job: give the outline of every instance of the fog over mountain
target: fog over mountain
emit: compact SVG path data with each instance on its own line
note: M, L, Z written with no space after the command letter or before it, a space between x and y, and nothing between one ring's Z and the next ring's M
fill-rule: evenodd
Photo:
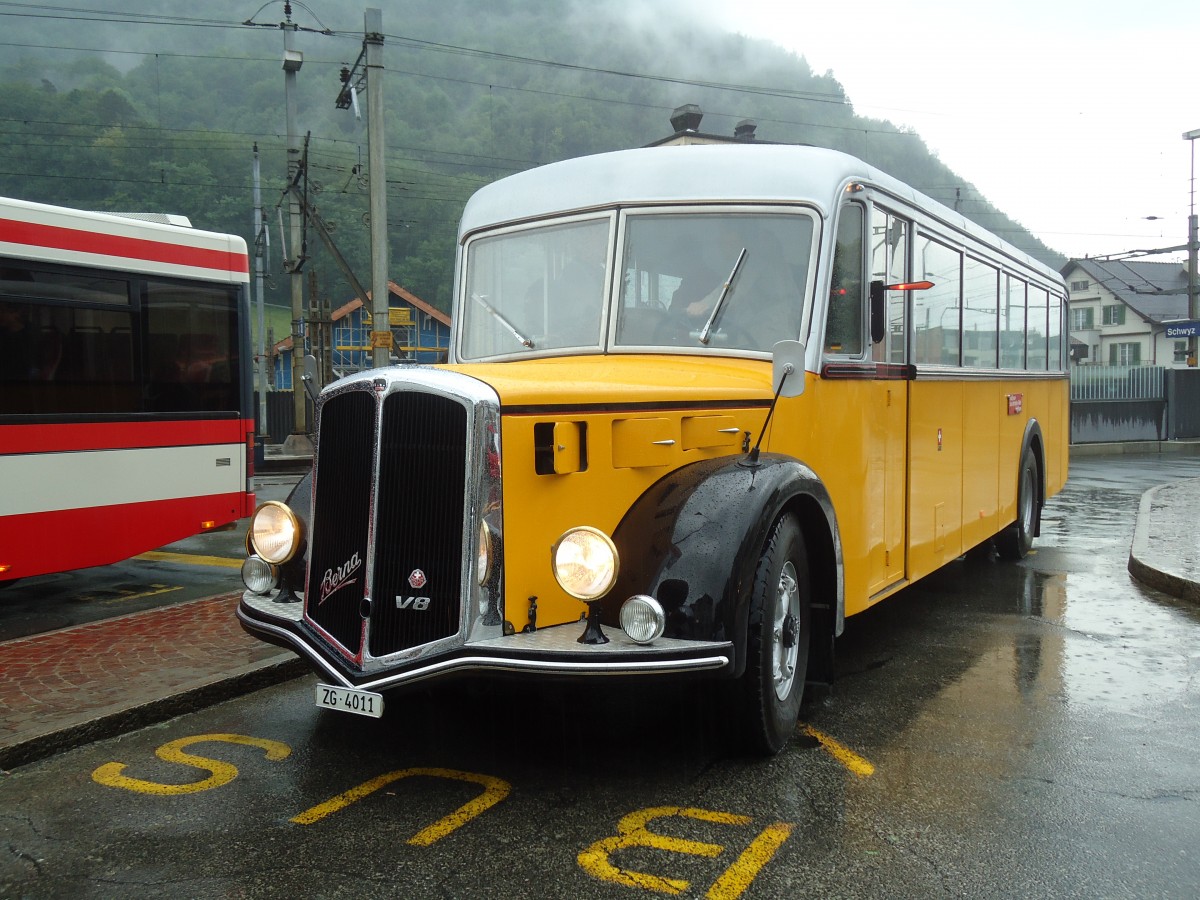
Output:
M754 119L763 140L807 143L845 150L908 182L1054 266L1064 260L1012 221L930 153L919 136L882 120L860 117L833 73L815 74L803 58L765 41L724 32L690 17L686 3L471 0L374 0L383 17L390 240L393 278L442 308L448 308L456 221L470 192L498 177L558 159L646 144L668 134L671 109L694 102L706 112L701 130L728 135L741 118ZM264 205L272 223L286 178L286 125L282 69L284 3L132 1L119 11L111 0L74 0L72 7L0 2L0 25L4 25L0 102L0 194L102 210L156 209L186 214L200 227L252 236L251 158L256 143L262 159ZM364 9L326 0L291 3L296 46L305 56L297 81L297 129L308 136L309 197L331 228L355 270L367 272L366 123L334 105L341 67L354 64L362 47ZM341 303L351 292L323 248L309 240L322 291ZM281 277L271 300L284 305ZM276 248L272 271L282 271Z

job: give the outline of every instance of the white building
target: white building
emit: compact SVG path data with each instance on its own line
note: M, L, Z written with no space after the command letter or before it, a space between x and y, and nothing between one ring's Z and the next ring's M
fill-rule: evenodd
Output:
M1187 366L1187 338L1168 337L1167 325L1188 320L1187 271L1184 263L1125 260L1073 259L1061 270L1069 290L1069 322L1072 365L1152 365L1183 368Z

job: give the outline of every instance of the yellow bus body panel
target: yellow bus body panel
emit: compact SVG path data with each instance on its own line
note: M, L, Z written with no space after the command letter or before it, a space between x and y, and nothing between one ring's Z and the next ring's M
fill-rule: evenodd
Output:
M1051 497L1063 486L1067 464L1068 395L1064 378L825 379L808 372L802 396L780 400L762 444L764 450L792 456L811 467L827 488L834 505L843 552L845 613L854 615L986 541L1016 519L1018 459L1028 421L1036 418L1044 437L1046 494ZM758 439L772 394L769 365L761 360L611 354L450 367L490 384L501 398L503 448L505 591L508 620L518 629L525 626L535 603L538 627L580 619L586 605L563 592L552 575L550 553L553 544L566 530L587 524L611 535L636 498L667 473L698 460L740 454L749 432L751 444ZM538 427L553 438L542 474L537 469Z
M611 536L628 509L645 490L672 470L697 461L740 452L745 432L756 437L765 419L770 393L770 364L760 360L614 355L607 357L572 357L450 367L490 384L500 397L502 412L505 590L507 619L519 630L528 624L532 598L536 598L536 624L541 627L580 619L586 605L562 591L551 571L551 547L569 529L587 524ZM549 424L549 433L579 434L587 464L577 472L537 474L535 426Z

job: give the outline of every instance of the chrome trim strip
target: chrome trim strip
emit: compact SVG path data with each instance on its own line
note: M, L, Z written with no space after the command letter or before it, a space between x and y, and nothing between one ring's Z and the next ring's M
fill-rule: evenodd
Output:
M340 671L331 665L295 634L287 629L256 619L248 618L239 603L236 613L239 620L252 630L271 634L286 641L300 655L318 667L328 677L345 687L356 687Z
M337 685L365 690L381 690L460 671L485 670L582 676L661 675L706 671L727 667L732 661L732 643L662 639L650 645L636 645L618 629L602 626L611 642L588 651L576 642L578 623L553 627L528 635L520 634L486 640L474 646L483 652L474 655L440 660L357 684L330 663L299 635L284 627L248 616L239 603L237 617L250 628L283 639ZM485 652L502 648L543 655L527 658ZM698 656L686 658L662 658L668 653L711 651ZM606 658L616 648L629 659L615 660Z
M356 686L364 690L379 690L446 674L458 670L498 670L516 672L587 676L592 675L653 675L712 670L729 665L731 657L722 655L691 659L612 662L602 662L530 660L487 656L460 657Z
M326 401L342 393L353 391L370 392L375 398L375 444L371 468L371 506L364 578L367 584L367 598L375 602L390 602L391 598L373 598L377 557L376 530L383 409L387 396L397 392L417 392L435 395L462 405L466 411L468 445L464 449L465 493L461 500L464 526L459 620L456 632L434 641L375 658L368 651L369 635L365 637L358 656L353 656L313 620L305 616L305 621L322 635L346 660L366 673L400 663L463 647L479 622L498 625L503 616L503 597L488 597L488 587L479 585L473 571L478 547L478 520L486 517L497 539L497 548L502 547L500 428L500 397L490 385L464 373L419 365L368 370L341 380L326 388L317 402L318 417ZM315 466L314 490L319 476L319 458ZM273 611L263 610L269 615L278 615Z

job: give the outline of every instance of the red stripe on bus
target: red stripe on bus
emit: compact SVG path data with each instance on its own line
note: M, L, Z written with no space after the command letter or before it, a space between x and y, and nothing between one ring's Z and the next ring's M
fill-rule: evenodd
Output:
M141 238L135 238L0 218L0 241L39 247L81 252L237 273L248 273L248 255L237 252L204 248Z
M0 581L114 563L200 533L206 521L215 527L242 519L253 504L253 494L235 493L16 515L0 517L0 568L7 567L0 575Z
M248 433L254 433L254 422L250 419L197 420L18 425L0 425L0 454L23 454L218 444L246 444Z

